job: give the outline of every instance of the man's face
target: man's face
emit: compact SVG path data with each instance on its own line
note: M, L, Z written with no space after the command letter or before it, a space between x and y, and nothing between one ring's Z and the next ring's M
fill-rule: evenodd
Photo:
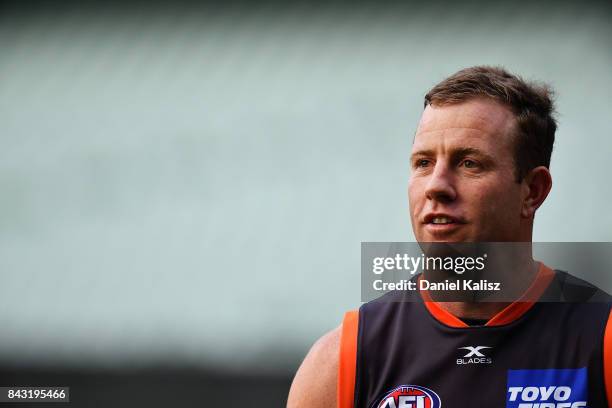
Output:
M411 158L411 175L409 185L409 197L411 220L416 239L420 242L473 242L526 241L524 221L521 217L522 195L521 183L517 183L515 178L514 151L515 117L509 109L493 100L478 98L457 104L436 107L428 106L424 111L415 136Z

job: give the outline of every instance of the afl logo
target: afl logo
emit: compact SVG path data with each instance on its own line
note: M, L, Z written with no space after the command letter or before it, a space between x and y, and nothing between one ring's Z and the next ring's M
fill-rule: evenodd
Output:
M441 408L441 401L439 396L433 391L424 387L413 385L402 385L392 390L385 395L376 406L376 408Z

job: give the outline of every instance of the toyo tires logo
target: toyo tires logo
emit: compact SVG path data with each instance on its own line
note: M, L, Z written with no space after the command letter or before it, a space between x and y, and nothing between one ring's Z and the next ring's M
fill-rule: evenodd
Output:
M506 408L584 408L592 405L587 403L588 393L588 372L586 367L575 369L536 369L508 370L507 381Z
M424 387L413 385L401 385L388 392L375 407L378 408L441 408L441 401L439 396L433 391Z

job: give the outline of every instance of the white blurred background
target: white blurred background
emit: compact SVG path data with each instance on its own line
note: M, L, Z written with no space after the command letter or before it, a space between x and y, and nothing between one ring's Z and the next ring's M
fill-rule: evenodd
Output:
M2 8L0 37L0 360L6 363L75 366L135 366L156 363L212 367L229 371L247 369L291 374L314 339L339 324L344 311L360 306L360 241L413 241L407 210L408 155L425 93L438 81L461 68L479 64L501 65L527 78L548 81L558 92L559 129L552 164L555 188L536 218L535 241L612 241L611 186L608 173L612 148L611 7L597 3L471 3L383 4L370 2L288 6L281 3L183 6L76 3L11 4Z

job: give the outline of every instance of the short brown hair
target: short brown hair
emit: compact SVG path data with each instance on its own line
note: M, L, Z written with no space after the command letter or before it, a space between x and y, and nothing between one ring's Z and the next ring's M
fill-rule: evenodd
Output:
M528 82L517 76L511 74L501 67L476 66L461 70L447 78L432 88L425 96L424 105L441 106L464 102L469 99L480 96L494 99L508 106L515 114L518 127L518 133L515 148L515 164L516 178L518 182L522 181L529 171L538 166L549 166L554 143L557 124L554 116L553 91L547 84Z

